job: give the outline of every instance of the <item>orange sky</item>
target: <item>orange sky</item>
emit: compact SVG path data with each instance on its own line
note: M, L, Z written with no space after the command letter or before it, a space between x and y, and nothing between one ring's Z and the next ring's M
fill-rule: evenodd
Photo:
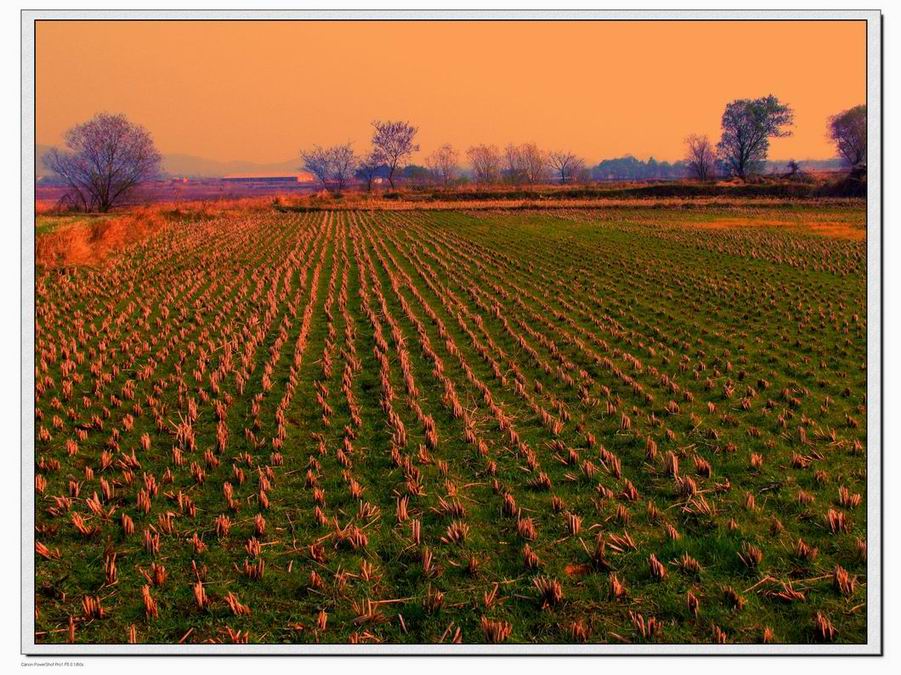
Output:
M750 22L639 21L531 22L349 22L39 21L36 38L36 123L38 144L58 144L66 128L100 111L123 112L152 131L161 152L191 154L211 159L271 162L291 159L303 146L351 141L359 152L367 149L371 119L408 119L420 127L421 156L447 141L462 149L472 144L533 141L548 149L573 149L590 162L625 154L671 160L683 156L682 139L690 132L708 133L716 141L723 107L729 100L773 93L796 109L794 136L772 141L770 158L823 158L835 155L824 129L829 115L865 101L865 22L787 21Z

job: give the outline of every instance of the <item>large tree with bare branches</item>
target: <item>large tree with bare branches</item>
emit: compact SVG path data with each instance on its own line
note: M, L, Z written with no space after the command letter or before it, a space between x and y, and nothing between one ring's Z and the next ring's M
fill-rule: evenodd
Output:
M53 149L44 155L43 163L68 185L70 198L82 209L106 212L123 200L140 184L159 175L162 157L156 148L149 132L142 126L132 123L123 115L100 113L90 120L67 131L65 137L66 150Z
M419 145L414 142L418 128L405 121L374 121L372 125L374 129L372 139L372 144L380 162L388 167L388 178L391 189L395 188L394 176L401 162L419 150Z

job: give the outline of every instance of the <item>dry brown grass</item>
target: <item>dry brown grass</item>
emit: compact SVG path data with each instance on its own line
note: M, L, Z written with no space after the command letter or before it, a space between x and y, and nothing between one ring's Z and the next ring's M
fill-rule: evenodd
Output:
M87 220L69 225L52 232L38 236L36 240L35 255L36 263L44 265L87 265L99 263L109 255L143 239L162 229L167 223L157 207L145 207L131 213L127 213L108 219Z
M728 229L752 227L757 228L785 228L804 231L826 237L859 241L864 241L866 237L866 228L851 223L831 220L800 222L790 220L770 218L764 219L756 218L732 217L697 223L694 225L701 229Z
M69 214L66 218L71 221L50 232L36 235L35 258L37 264L52 266L81 265L97 265L110 255L122 251L127 247L159 232L172 224L187 221L210 220L237 211L255 211L272 208L272 198L254 197L230 200L185 202L162 202L119 210L105 217L100 217L96 214ZM44 203L36 202L35 215L49 214L54 212Z

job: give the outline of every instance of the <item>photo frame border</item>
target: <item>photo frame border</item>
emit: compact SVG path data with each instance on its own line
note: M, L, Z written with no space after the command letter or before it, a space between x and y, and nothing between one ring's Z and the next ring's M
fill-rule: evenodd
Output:
M882 13L878 10L819 11L815 10L640 10L624 11L564 10L559 11L319 10L178 10L22 10L21 15L21 280L21 395L20 464L21 486L21 654L32 656L172 655L261 656L309 655L503 655L556 656L617 655L719 656L732 655L793 656L811 655L878 656L883 654L883 430L882 329L883 295L882 285L883 263ZM160 644L39 644L34 641L34 456L34 421L35 197L35 24L42 20L257 20L368 20L586 21L613 20L652 21L762 21L858 20L866 22L868 135L867 235L867 595L867 643L858 644L777 644L771 645L715 644L459 644L296 644L198 645Z

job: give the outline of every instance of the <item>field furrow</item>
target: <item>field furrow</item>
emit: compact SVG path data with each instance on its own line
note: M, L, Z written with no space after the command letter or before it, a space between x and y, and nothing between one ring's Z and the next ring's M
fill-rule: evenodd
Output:
M86 643L499 642L861 642L866 636L866 242L843 234L860 224L859 210L803 206L789 212L623 208L580 210L235 212L161 231L94 267L38 268L36 283L35 595L37 641Z

